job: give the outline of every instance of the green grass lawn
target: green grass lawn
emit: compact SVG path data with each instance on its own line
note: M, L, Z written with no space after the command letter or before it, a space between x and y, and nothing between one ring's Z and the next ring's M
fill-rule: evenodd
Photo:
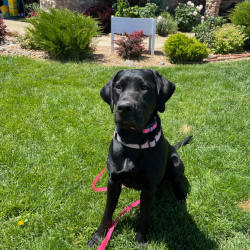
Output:
M104 167L114 126L113 117L108 107L99 96L99 90L119 68L98 65L39 61L18 57L0 57L0 249L88 249L87 243L100 221L104 209L106 194L92 192L91 185L94 178ZM172 144L193 133L193 141L178 151L186 167L186 174L190 187L188 198L185 205L176 202L168 185L161 191L163 197L159 198L153 207L148 249L250 249L249 233L250 223L249 213L240 209L240 203L249 200L250 188L249 167L250 163L249 147L250 59L234 62L168 67L156 69L163 75L176 84L176 92L167 104L165 113L161 114L164 133ZM139 209L135 208L120 220L109 244L109 249L136 249L135 238L135 227L138 216ZM139 198L139 192L126 189L122 193L115 215L119 214L126 205ZM192 130L186 134L180 128L185 125L192 126ZM106 174L100 182L99 186L105 186L107 179ZM21 221L25 222L23 226L17 224Z

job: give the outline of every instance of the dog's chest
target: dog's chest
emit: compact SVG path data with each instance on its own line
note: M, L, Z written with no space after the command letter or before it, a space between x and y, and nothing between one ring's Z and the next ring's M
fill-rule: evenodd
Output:
M112 178L119 181L119 182L127 187L133 188L138 190L142 188L145 184L147 181L146 169L141 166L139 158L135 161L131 160L129 157L124 159L117 163L115 168L110 171L111 175L111 179Z

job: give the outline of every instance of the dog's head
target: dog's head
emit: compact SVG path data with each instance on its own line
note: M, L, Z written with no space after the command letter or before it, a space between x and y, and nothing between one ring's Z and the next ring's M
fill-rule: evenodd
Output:
M115 115L115 123L120 126L126 128L134 127L136 130L141 131L157 112L164 112L166 102L172 95L175 89L175 85L167 80L156 71L147 69L133 69L129 70L122 70L117 72L113 77L101 90L100 94L104 101L109 103L112 113L115 105L116 106Z

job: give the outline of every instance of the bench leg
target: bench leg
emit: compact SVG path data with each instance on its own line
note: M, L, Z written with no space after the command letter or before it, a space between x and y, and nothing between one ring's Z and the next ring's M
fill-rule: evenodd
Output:
M111 33L111 53L115 52L114 51L114 33Z

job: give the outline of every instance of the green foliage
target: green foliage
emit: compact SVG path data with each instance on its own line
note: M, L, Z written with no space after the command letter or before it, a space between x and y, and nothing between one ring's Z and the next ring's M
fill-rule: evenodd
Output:
M194 27L200 23L201 21L201 16L200 12L202 8L202 5L195 7L194 4L189 1L187 4L179 4L176 9L175 12L175 19L177 22L180 31L186 32L190 32L192 29Z
M164 11L166 4L166 0L151 0L148 2L153 3L157 5L156 15L159 15L160 12Z
M27 49L36 50L40 49L39 45L37 45L33 39L33 37L31 33L27 31L24 35L18 34L16 37L17 40L21 47L22 48Z
M141 7L140 10L140 17L142 18L146 18L155 17L157 8L157 5L154 3L148 3L144 6L146 7Z
M126 0L118 0L116 6L117 10L115 14L115 16L119 17L123 17L142 18L146 18L155 17L157 8L157 5L154 3L148 3L144 6L146 7L139 7L138 5L132 6L130 6L128 1Z
M95 35L99 34L99 28L97 22L93 18L85 16L78 14L67 9L58 10L56 9L50 9L48 12L41 10L38 14L36 18L29 18L28 21L32 26L28 26L27 30L28 31L32 41L39 47L43 50L47 52L53 58L63 60L81 60L86 58L90 56L92 51L90 44L92 39Z
M214 29L218 27L221 27L226 21L223 17L219 17L213 18L215 17L210 17L206 20L192 29L195 34L196 39L201 42L207 44L207 47L211 47L212 43L213 43L215 38L214 35Z
M174 19L170 14L171 13L166 12L162 12L158 18L157 17L157 21L156 32L161 36L167 36L168 34L172 34L176 33L178 28L177 25L176 21Z
M190 38L187 36L183 34L178 33L178 34L171 35L166 41L164 45L163 51L164 53L169 59L171 63L181 63L196 62L200 62L205 58L208 56L208 51L205 44L203 44L198 41L194 38Z
M229 16L230 19L234 25L240 25L244 27L244 32L246 33L247 37L246 44L248 49L249 47L250 49L250 0L247 0L243 2L237 4L232 12Z
M37 13L40 9L40 7L39 3L35 2L34 3L26 4L24 4L24 13L25 17L30 17L34 15L33 13Z
M236 26L232 24L224 24L223 26L219 28L214 31L215 38L214 42L211 47L214 52L215 53L220 54L224 54L240 52L243 50L244 43L247 38L242 29L240 26Z

